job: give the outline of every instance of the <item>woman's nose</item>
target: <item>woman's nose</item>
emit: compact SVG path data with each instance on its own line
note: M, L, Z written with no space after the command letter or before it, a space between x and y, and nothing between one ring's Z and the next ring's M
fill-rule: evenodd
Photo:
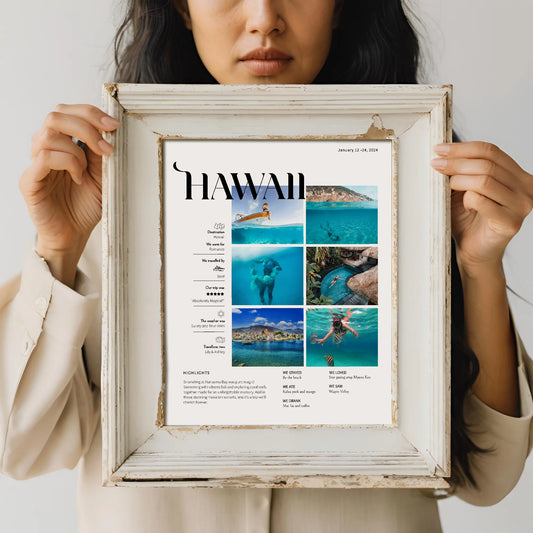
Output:
M281 4L286 0L244 0L246 21L246 30L249 32L257 32L265 35L269 35L273 31L283 32L285 28L285 22L282 16L281 9Z

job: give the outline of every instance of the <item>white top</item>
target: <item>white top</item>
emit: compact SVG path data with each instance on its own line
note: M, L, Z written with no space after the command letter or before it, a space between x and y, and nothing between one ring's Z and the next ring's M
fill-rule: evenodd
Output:
M46 263L29 250L21 274L0 287L0 451L0 472L13 478L24 479L62 468L73 468L80 462L78 485L79 532L114 532L143 533L147 531L199 533L293 533L297 531L322 532L415 532L435 533L441 531L436 500L423 491L410 489L250 489L148 488L101 487L100 366L100 232L97 226L84 253L73 291L53 278ZM531 385L533 381L533 363L527 356L520 338L516 334L519 362L518 370L521 416L514 418L495 411L470 393L465 400L465 414L474 442L494 452L472 458L472 466L480 490L459 489L457 495L470 503L481 505L496 503L512 489L520 477L533 438ZM82 354L82 345L86 356L87 375Z

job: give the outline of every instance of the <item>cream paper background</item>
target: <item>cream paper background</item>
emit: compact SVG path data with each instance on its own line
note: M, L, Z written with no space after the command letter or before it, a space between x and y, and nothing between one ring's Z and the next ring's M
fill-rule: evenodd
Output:
M391 373L392 361L391 315L392 141L288 140L166 140L164 144L164 204L166 352L167 360L166 423L170 425L344 424L387 425L392 423ZM224 173L231 186L231 172L237 172L241 183L245 184L244 172L250 172L256 186L260 185L262 173L274 172L282 185L286 185L287 173L304 173L306 186L321 185L378 186L378 250L379 258L378 367L341 367L351 375L370 375L370 380L343 382L347 394L337 395L329 393L329 367L231 367L232 261L231 229L232 207L223 190L214 191L218 172ZM206 235L216 222L226 224L224 300L226 355L204 355L203 344L216 344L217 334L199 333L190 326L199 323L200 317L216 319L219 308L193 306L192 301L201 297L204 284L193 280L213 276L203 267L197 254L207 252ZM266 400L221 399L208 401L206 405L182 404L184 381L197 380L255 380L255 385L267 385ZM315 395L297 395L309 408L285 409L281 400L289 398L283 391L282 369L302 369L302 380L297 382L298 389L317 390ZM203 172L209 176L209 196L214 195L215 200L201 200L202 188L193 186L192 200L185 200L185 173L173 169L174 161L179 169L191 172L193 185L201 183ZM209 376L183 375L183 371L211 371ZM303 245L274 245L273 248L296 247L306 253ZM256 249L266 245L234 245L235 250L252 246ZM362 244L355 242L341 242L335 246ZM361 152L338 152L357 147ZM269 184L268 173L262 187ZM288 307L274 304L270 307ZM305 339L308 334L304 326Z

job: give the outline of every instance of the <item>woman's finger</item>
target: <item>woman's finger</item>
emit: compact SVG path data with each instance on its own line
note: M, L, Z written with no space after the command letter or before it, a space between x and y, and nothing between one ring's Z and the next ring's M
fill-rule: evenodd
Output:
M73 115L78 117L84 119L96 128L100 130L109 131L115 130L121 123L119 121L107 114L97 107L86 104L58 104L55 109L56 112Z
M67 171L76 183L81 184L82 176L86 166L82 165L76 156L71 153L60 152L48 150L42 150L32 164L23 174L19 182L19 188L23 194L34 192L39 183L48 176L51 170L55 170L59 171L63 170Z
M485 196L471 190L467 190L463 196L463 205L466 210L475 210L481 216L487 219L487 223L492 230L501 235L512 237L519 231L523 221L523 217L505 207L498 204Z
M494 144L483 142L466 142L462 143L448 143L436 145L434 148L435 153L445 158L454 159L483 159L491 162L507 170L512 173L521 172L526 172L510 156Z
M450 176L458 174L467 175L487 175L497 179L502 182L509 181L510 173L490 160L482 159L449 159L441 158L431 160L432 166L437 170Z
M77 139L83 141L95 153L99 155L108 155L114 150L112 145L105 141L97 128L86 120L75 115L67 114L55 111L48 113L43 125L43 129L50 129Z
M452 190L463 191L471 190L486 197L503 206L516 210L526 211L526 207L525 197L523 201L521 195L511 190L500 182L490 176L486 175L475 176L471 175L459 175L450 176L450 186Z
M86 164L86 156L84 150L79 146L73 142L71 137L58 132L50 128L42 128L34 138L31 149L30 156L33 161L36 158L41 150L47 150L71 153L77 157L82 164Z
M526 176L524 172L524 179L523 179L491 161L482 159L435 159L431 161L432 166L438 171L449 176L457 175L488 176L498 181L511 190L522 193L527 194Z

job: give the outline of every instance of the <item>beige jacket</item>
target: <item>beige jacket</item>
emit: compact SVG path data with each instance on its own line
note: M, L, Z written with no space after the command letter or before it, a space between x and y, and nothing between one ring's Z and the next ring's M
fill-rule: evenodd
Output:
M413 532L441 532L436 501L417 490L399 489L352 490L334 489L200 489L178 488L101 488L100 363L100 279L99 232L97 227L82 258L74 291L52 278L46 264L30 249L21 274L0 287L0 471L13 478L25 479L63 468L74 468L79 462L78 501L79 531L85 533L129 532L246 533L272 532L276 533ZM480 490L462 490L457 494L466 501L479 505L490 505L504 497L519 479L532 441L533 403L531 397L533 366L517 336L520 363L518 369L522 416L516 419L494 411L471 394L465 402L465 416L471 424L472 439L481 446L494 448L494 452L473 459L473 467Z

